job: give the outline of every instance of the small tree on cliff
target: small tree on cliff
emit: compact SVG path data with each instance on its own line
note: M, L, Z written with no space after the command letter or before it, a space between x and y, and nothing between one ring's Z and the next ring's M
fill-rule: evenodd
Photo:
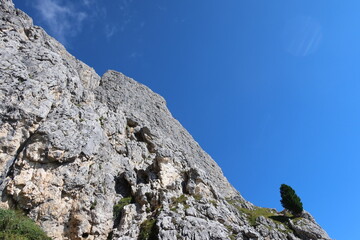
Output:
M283 207L288 210L294 215L299 216L303 211L303 207L302 203L300 199L293 189L289 186L285 184L282 184L280 188L281 200L282 201L280 201Z

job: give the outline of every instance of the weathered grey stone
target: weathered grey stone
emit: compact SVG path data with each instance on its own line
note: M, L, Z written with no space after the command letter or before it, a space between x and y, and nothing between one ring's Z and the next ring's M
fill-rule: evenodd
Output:
M297 219L293 221L289 219L291 229L293 229L295 234L300 237L300 238L305 240L320 239L328 240L330 238L326 232L315 222L313 217L308 213L306 211L306 215L308 215L308 218L303 218Z
M254 209L253 205L245 200L229 183L216 163L203 150L167 109L165 100L145 86L115 71L108 71L101 77L91 68L69 54L61 44L46 34L42 28L33 25L30 17L15 8L10 0L3 0L0 4L0 162L0 175L1 207L17 207L24 210L54 239L137 239L144 229L142 223L154 224L150 230L161 239L329 239L327 235L306 212L300 220L282 224L262 216L256 220L257 226L251 225L248 217L241 209ZM114 216L114 206L118 207L118 215Z

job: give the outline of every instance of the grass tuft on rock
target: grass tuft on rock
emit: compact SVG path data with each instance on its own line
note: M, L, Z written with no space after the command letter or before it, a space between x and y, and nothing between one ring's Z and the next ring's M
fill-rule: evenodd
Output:
M285 228L290 230L288 224L289 219L295 220L299 219L297 217L289 213L283 214L279 214L273 209L267 208L255 207L252 209L245 208L241 207L241 202L237 200L231 199L226 199L228 203L232 205L241 213L245 214L250 224L250 225L255 226L259 223L257 223L257 218L261 216L270 219L276 223L282 224Z
M120 199L117 204L114 205L113 210L113 215L114 219L118 219L118 218L120 215L123 208L127 205L131 203L132 203L132 197L126 197L121 199Z
M172 208L171 208L172 210L177 209L177 205L180 204L182 204L184 207L184 209L187 209L191 206L186 203L187 199L188 200L187 196L183 195L180 196L176 198L177 197L173 197L172 200L172 205L171 203Z
M14 210L10 210L0 209L0 240L51 240L51 238L47 236L45 232L32 220L23 214Z
M246 214L248 217L249 223L253 226L257 225L256 224L256 220L258 217L263 216L269 218L275 215L276 215L273 210L267 208L263 208L257 207L253 209L239 208L238 209L239 211Z

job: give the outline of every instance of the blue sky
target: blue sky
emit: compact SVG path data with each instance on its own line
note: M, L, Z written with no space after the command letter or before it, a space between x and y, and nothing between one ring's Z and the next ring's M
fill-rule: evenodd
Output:
M224 1L204 0L183 0L179 1L159 0L119 0L115 1L85 0L14 0L15 5L32 16L36 25L42 26L53 36L60 40L72 54L94 68L101 75L108 69L117 70L148 86L167 100L168 106L173 114L222 168L225 175L246 199L260 206L281 209L279 191L280 184L285 183L293 187L301 198L305 207L334 239L357 239L360 211L358 205L360 194L358 190L360 163L360 108L360 5L360 1L308 0L228 0Z

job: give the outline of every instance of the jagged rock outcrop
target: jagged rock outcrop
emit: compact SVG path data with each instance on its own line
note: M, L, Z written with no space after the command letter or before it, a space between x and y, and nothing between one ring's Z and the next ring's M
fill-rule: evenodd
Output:
M69 54L61 44L46 34L42 28L33 25L31 18L21 11L15 8L10 0L3 0L0 4L0 165L0 175L1 206L5 208L19 208L38 223L53 239L183 239L331 239L307 212L300 218L291 218L270 209L259 208L246 201L227 181L218 165L206 154L168 110L164 99L144 86L118 72L108 71L101 77L91 68Z

